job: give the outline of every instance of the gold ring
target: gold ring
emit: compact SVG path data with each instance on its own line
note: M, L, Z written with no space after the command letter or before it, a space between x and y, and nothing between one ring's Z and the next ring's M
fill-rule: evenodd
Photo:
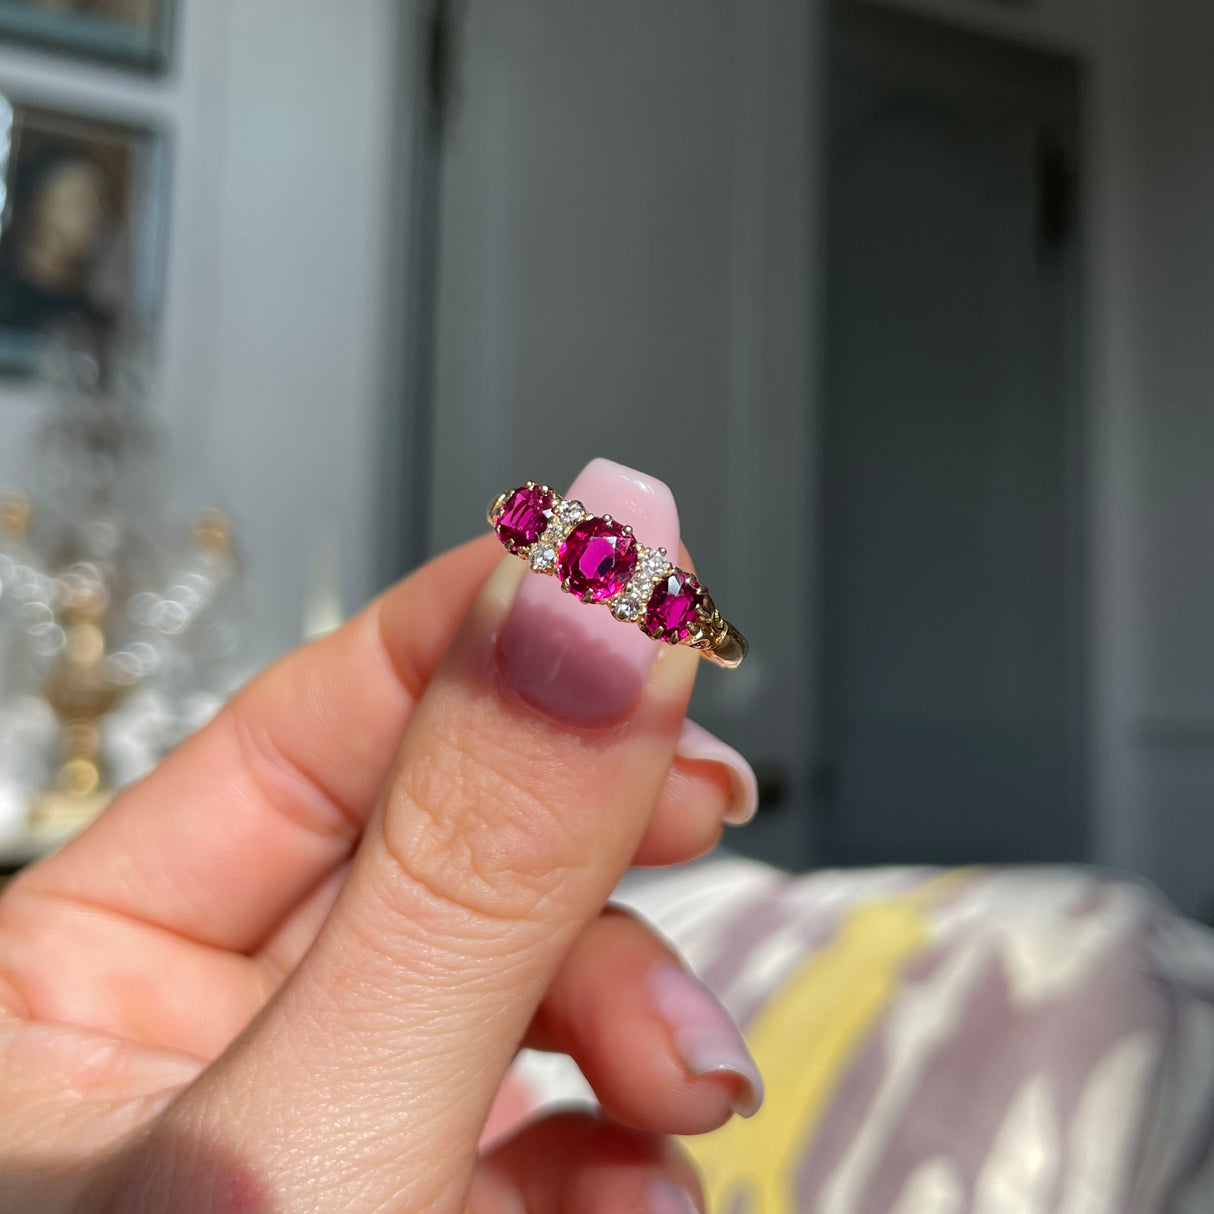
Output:
M488 521L507 550L527 560L532 571L559 578L562 589L589 604L605 603L619 622L634 623L654 640L691 647L713 662L729 669L738 667L749 649L745 638L721 616L709 595L693 574L672 566L665 548L650 549L638 542L631 527L608 516L594 516L578 501L565 499L546 485L532 482L497 496L488 508Z

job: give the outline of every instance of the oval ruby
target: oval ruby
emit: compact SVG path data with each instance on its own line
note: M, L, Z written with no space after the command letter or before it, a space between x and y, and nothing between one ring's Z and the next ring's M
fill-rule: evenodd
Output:
M691 575L680 571L674 571L657 582L650 596L642 625L643 630L652 637L674 643L686 640L692 633L698 616L700 585Z
M524 486L514 491L506 501L496 524L496 531L502 543L512 552L517 553L531 546L546 529L553 516L553 495L539 486L528 487Z
M558 558L558 567L564 588L579 597L597 602L614 596L630 581L637 564L637 547L635 539L620 523L599 518L591 518L574 527L560 547Z

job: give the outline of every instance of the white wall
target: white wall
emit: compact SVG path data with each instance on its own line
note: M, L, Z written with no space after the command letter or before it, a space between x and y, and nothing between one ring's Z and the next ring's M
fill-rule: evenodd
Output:
M176 66L165 79L149 79L0 45L0 83L25 95L165 126L171 134L173 155L168 291L164 315L163 388L157 403L170 431L180 507L218 503L234 515L249 568L250 662L261 662L299 638L306 592L321 550L339 546L343 600L350 610L370 593L375 578L375 477L382 380L388 349L383 324L392 218L388 211L394 160L398 6L390 0L183 0ZM10 387L0 399L0 484L20 483L19 437L38 411Z

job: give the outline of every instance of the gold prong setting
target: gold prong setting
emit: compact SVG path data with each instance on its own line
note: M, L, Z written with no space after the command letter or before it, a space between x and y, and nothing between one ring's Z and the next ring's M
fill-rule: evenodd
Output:
M555 550L559 548L573 528L584 519L591 517L581 502L571 499L564 499L554 493L553 519L548 525L540 539L540 543ZM539 572L548 572L549 568L545 567ZM551 571L555 572L555 557Z
M542 540L531 547L528 554L529 563L532 571L539 573L556 573L557 550L548 542Z

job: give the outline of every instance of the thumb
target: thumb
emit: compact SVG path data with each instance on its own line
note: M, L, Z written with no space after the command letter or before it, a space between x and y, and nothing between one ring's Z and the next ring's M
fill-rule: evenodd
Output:
M641 838L670 766L699 657L691 650L661 645L614 620L606 606L587 606L507 557L490 577L410 720L391 775L339 900L304 962L252 1027L167 1113L159 1141L141 1161L141 1193L159 1192L147 1209L182 1209L179 1192L214 1192L216 1184L265 1195L265 1208L284 1214L321 1209L458 1211L474 1164L477 1138L501 1079L558 965L580 930L601 909ZM678 552L678 519L666 486L608 461L595 461L578 478L569 495L634 527L640 542ZM211 1176L182 1176L189 1166L209 1168Z

